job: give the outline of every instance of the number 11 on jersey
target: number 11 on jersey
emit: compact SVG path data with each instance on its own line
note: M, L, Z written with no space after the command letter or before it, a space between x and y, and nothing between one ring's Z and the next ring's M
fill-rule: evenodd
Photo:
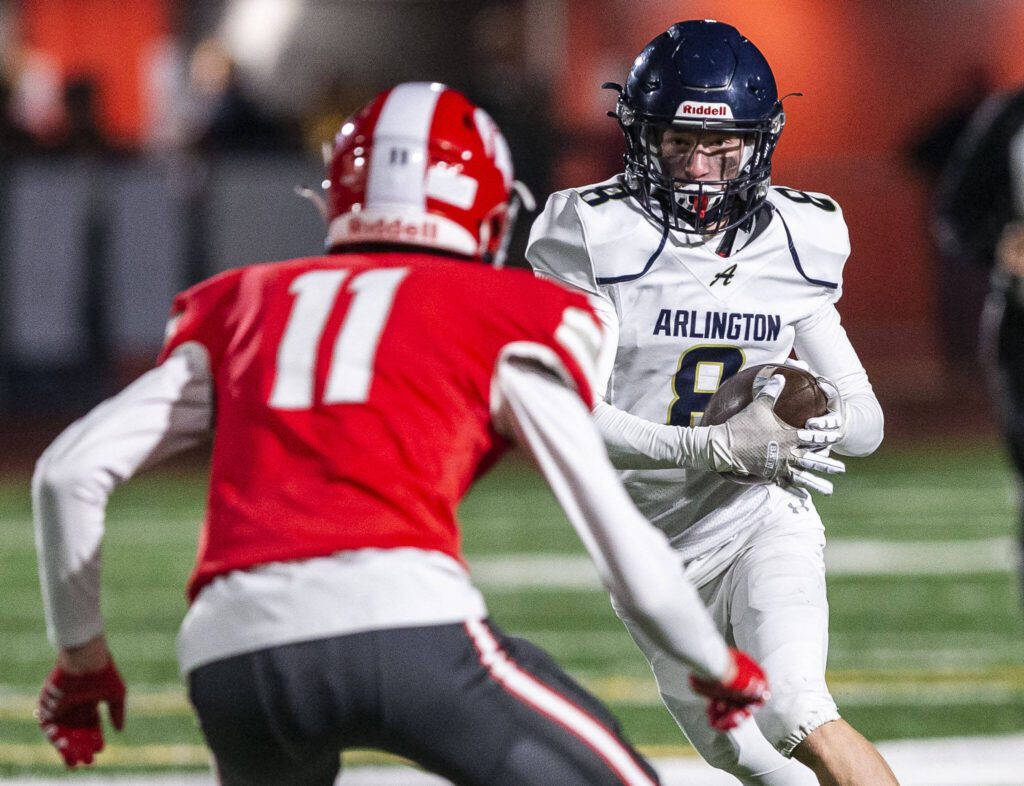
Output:
M377 348L398 287L409 271L405 268L388 268L367 271L352 277L347 286L353 296L333 347L322 404L365 402L368 396ZM313 405L316 358L325 327L342 287L351 272L347 270L318 270L305 273L292 281L289 290L295 297L277 354L275 376L269 403L272 408L286 410L310 409Z

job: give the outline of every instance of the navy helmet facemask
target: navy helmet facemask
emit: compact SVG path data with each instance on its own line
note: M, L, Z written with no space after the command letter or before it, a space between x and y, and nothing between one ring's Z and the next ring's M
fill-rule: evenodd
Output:
M743 224L764 203L770 183L771 158L785 121L772 70L759 50L732 26L711 20L678 22L644 48L632 65L625 86L605 85L620 90L615 114L626 140L625 177L626 186L656 222L667 228L712 235ZM695 154L717 153L718 167L686 177L684 162ZM730 152L721 156L723 144Z

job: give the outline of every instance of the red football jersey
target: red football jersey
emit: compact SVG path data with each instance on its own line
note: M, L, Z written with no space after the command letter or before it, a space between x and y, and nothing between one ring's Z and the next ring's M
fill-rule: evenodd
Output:
M179 294L173 306L177 319L160 361L184 342L198 342L208 351L215 393L215 428L207 513L189 598L219 574L267 562L311 558L349 549L411 547L439 551L461 560L455 509L470 486L509 446L491 424L491 384L499 359L508 351L539 358L559 373L591 404L590 380L601 338L599 324L585 298L519 270L502 270L420 254L335 255L250 266L226 272Z

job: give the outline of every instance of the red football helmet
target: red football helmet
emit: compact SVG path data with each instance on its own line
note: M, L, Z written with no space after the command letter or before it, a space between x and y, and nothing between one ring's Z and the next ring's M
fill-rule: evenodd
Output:
M511 157L506 140L490 116L460 93L439 83L403 83L383 92L344 123L336 137L328 165L327 190L328 249L363 243L397 243L436 249L500 264L504 239L510 224L510 199L513 189Z

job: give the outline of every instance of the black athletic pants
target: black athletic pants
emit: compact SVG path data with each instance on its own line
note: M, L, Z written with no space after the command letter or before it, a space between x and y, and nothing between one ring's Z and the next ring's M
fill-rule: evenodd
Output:
M994 381L998 416L1007 450L1016 472L1018 484L1018 537L1020 566L1024 569L1024 307L1014 295L999 288L993 288L988 297L983 314L981 334L982 359ZM1020 578L1021 597L1024 604L1024 571Z
M340 752L349 748L374 748L403 756L457 784L477 786L592 786L659 783L655 772L624 739L608 709L565 674L546 653L524 640L506 636L486 621L366 632L271 648L218 661L197 668L189 676L190 695L205 737L215 756L221 782L227 786L254 784L325 786L333 783L340 769Z

